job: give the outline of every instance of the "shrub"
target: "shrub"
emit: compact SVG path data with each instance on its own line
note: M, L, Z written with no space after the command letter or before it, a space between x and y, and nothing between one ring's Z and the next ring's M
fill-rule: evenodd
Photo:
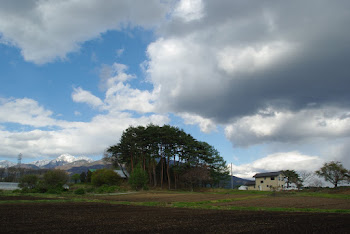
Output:
M86 187L86 192L91 193L92 193L96 190L95 189L94 187L88 187L87 189Z
M58 188L62 190L62 186L67 182L69 178L68 174L64 171L60 170L50 170L44 174L43 180L43 184L49 191L49 189Z
M143 189L148 189L147 187L148 177L146 172L142 169L140 165L138 165L131 174L129 179L129 183L133 189L138 190L142 188Z
M75 189L74 194L78 195L82 195L85 194L85 189L81 188L80 188L76 190Z
M106 169L101 169L96 171L92 174L91 179L92 184L96 186L109 185L119 185L121 182L121 178L117 173L112 170Z
M21 193L21 190L19 189L15 189L17 190L12 190L12 193Z
M37 175L24 175L20 180L19 187L23 189L33 189L37 186L38 182L39 179Z
M113 186L103 185L95 190L97 191L95 192L100 193L112 193L118 191L120 189L119 186Z
M51 194L60 194L64 191L63 187L57 187L53 188L49 188L46 192L46 193Z

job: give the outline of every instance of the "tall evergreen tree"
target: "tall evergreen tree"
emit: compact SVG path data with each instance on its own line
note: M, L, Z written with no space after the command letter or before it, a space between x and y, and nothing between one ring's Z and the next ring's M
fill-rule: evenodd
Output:
M181 180L180 175L193 168L203 168L200 170L207 170L210 177L210 181L217 184L227 173L226 168L226 163L215 148L205 142L200 142L194 139L191 135L186 133L181 129L169 125L159 126L150 124L146 127L141 126L135 127L130 127L125 130L122 135L119 143L110 147L106 150L105 159L111 161L115 167L125 168L131 173L133 172L135 165L140 165L141 169L147 174L148 172L149 183L158 186L158 179L160 179L160 185L162 188L164 183L168 184L168 189L176 188Z

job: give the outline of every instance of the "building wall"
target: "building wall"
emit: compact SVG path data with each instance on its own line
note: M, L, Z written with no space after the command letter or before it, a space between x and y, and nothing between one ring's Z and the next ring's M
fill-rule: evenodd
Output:
M251 190L269 191L273 190L274 189L278 190L282 190L285 184L284 177L280 174L279 176L265 177L263 177L255 178L255 188Z
M5 182L0 182L0 190L12 190L21 189L18 187L19 183Z

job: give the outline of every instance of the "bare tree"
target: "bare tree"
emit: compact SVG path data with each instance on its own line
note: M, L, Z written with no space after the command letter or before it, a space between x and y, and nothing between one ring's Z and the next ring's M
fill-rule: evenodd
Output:
M302 170L304 171L298 171L299 176L301 180L302 182L303 180L303 185L306 186L310 186L310 183L314 180L315 174L315 173L308 171Z

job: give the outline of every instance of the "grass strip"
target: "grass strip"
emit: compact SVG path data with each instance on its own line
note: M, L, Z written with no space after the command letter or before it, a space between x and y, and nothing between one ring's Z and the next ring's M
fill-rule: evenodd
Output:
M0 205L5 204L42 203L58 203L81 202L101 203L121 205L144 206L166 207L177 208L202 209L221 210L226 210L249 211L258 211L281 212L300 212L325 213L337 213L350 214L350 209L330 209L308 208L293 208L271 207L248 207L226 206L213 206L209 204L215 203L223 200L209 201L205 201L208 203L198 202L176 202L172 203L160 202L140 202L118 201L110 201L94 199L74 198L75 199L45 200L16 200L0 201ZM227 200L233 200L231 199L224 199Z
M350 199L350 195L348 194L337 194L325 193L309 192L303 192L295 194L295 196L302 197L304 196L309 197L316 197L327 198L344 199Z
M264 211L283 212L304 212L323 213L349 213L350 215L350 210L348 209L329 209L309 208L292 208L272 207L236 207L232 206L225 209L232 210L260 211ZM224 208L226 207L221 207Z

